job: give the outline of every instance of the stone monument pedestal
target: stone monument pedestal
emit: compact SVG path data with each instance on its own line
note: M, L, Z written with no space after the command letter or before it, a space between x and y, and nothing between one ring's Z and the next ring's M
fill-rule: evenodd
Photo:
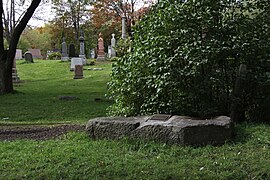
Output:
M100 32L98 42L98 53L97 60L105 60L104 44L103 37L102 39L102 35Z

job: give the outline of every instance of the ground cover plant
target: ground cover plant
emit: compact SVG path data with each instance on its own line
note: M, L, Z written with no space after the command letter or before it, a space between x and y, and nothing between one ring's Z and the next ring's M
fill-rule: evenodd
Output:
M85 123L89 118L106 115L106 109L111 102L107 101L104 95L107 90L107 83L111 69L111 63L96 63L96 66L85 66L84 78L80 80L73 80L74 72L69 72L70 63L58 61L53 61L35 60L35 63L25 63L24 60L19 60L17 64L18 73L22 83L15 84L15 94L12 94L0 96L0 123L5 122L27 122L31 123L60 122ZM73 96L79 98L79 99L71 101L59 100L59 96ZM93 68L95 67L99 67L104 69L101 71L95 71L87 70L87 68Z

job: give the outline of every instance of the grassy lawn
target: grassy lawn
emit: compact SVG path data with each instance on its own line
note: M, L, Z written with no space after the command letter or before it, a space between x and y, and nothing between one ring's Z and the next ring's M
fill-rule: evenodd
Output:
M84 70L84 79L73 79L74 73L69 71L70 62L53 61L35 60L35 63L31 64L27 64L22 61L17 61L17 67L19 76L23 83L15 85L16 94L0 96L0 122L6 121L11 122L32 122L36 123L49 122L61 122L84 123L89 119L94 117L106 115L106 109L110 103L104 99L104 95L106 91L106 86L111 70L111 63L96 63L96 66L86 66L86 70L88 68L100 67L104 69L100 71ZM79 100L71 101L61 101L57 98L62 95L75 96L79 98ZM94 101L95 98L101 98L101 101Z
M0 141L0 179L119 179L270 179L270 125L244 123L236 126L236 137L234 142L227 142L224 146L189 147L171 146L164 144L149 143L124 139L119 141L101 140L92 140L83 132L73 132L54 140L39 141L29 140L18 140L10 142ZM103 67L103 71L84 71L85 78L80 80L73 80L73 72L69 72L69 63L63 63L59 61L37 61L33 64L24 64L23 61L18 61L18 73L23 83L16 85L17 94L0 96L0 123L33 123L66 122L83 124L93 117L106 116L106 109L111 103L103 99L106 91L106 85L111 69L111 63L98 63L95 67ZM58 95L67 95L79 97L81 99L73 101L58 101ZM95 102L96 97L104 100Z

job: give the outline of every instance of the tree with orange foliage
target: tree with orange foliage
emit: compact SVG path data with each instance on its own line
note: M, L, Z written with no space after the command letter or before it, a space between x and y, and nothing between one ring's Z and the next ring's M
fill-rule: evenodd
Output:
M98 0L100 1L96 1L93 5L93 8L91 12L92 14L92 19L93 23L97 29L100 29L103 25L108 24L112 27L120 27L121 20L121 16L126 18L126 22L127 32L130 36L132 36L131 29L132 27L138 19L140 19L141 15L143 15L155 1L153 0ZM140 14L136 12L140 10Z

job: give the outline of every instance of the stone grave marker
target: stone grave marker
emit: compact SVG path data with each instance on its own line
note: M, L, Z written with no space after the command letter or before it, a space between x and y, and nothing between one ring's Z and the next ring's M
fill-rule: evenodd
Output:
M83 65L83 59L81 58L72 58L71 61L70 71L74 71L75 70L75 66L78 65Z
M112 47L110 46L108 46L108 58L111 58L112 56Z
M15 59L17 60L22 59L23 59L22 56L22 50L20 49L16 49Z
M115 49L116 43L115 34L112 34L111 45L111 56L112 58L116 56L116 52Z
M84 38L82 34L79 39L80 45L80 52L79 57L83 59L83 64L86 65L86 60L85 51Z
M28 50L32 55L33 58L42 59L43 57L41 54L41 53L40 49L28 49Z
M17 73L16 64L16 58L14 58L13 62L12 73L12 77L13 83L17 83L21 80L20 79Z
M26 62L30 63L34 63L32 53L28 51L26 53L25 51L24 57Z
M98 42L98 55L97 60L105 60L104 44L103 37L102 39L102 35L100 32Z
M75 65L75 69L74 73L75 71L74 79L82 79L83 77L83 65Z
M126 39L126 18L124 14L122 16L122 39Z
M95 57L95 49L92 49L91 52L91 58L94 59Z
M69 59L67 49L67 45L65 41L65 39L63 36L62 49L62 55L61 60L64 61L68 61Z
M76 57L75 49L75 45L74 44L70 44L69 47L69 57L71 58Z

